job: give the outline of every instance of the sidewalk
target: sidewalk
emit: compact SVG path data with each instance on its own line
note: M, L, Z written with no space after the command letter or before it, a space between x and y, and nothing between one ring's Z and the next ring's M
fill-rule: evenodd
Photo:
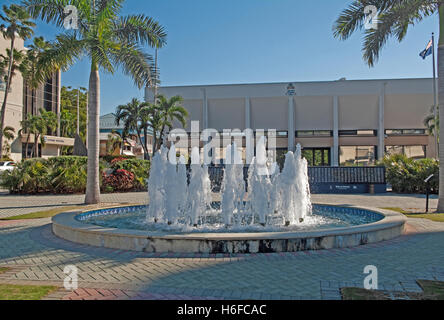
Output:
M425 195L404 195L388 193L387 194L373 195L368 194L356 195L346 195L316 194L312 195L312 199L313 203L324 203L347 206L359 206L385 208L393 208L395 207L422 213L425 209ZM10 195L4 193L0 193L0 218L15 216L52 209L58 207L73 206L83 204L84 199L84 195L44 195L32 196ZM148 204L148 196L146 192L137 192L139 193L103 194L101 199L103 203L116 204ZM433 196L430 203L431 211L436 209L437 205L437 197Z

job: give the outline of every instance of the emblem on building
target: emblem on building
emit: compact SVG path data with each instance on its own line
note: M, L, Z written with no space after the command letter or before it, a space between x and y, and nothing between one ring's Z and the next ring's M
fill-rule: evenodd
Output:
M294 83L290 83L287 87L287 91L286 95L289 96L295 96L296 94L295 86L292 84Z

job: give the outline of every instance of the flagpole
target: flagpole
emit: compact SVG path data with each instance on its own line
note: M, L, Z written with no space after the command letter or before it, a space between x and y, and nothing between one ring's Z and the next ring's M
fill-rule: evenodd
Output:
M438 141L438 129L437 127L438 119L437 90L436 75L435 44L435 40L434 33L432 33L432 42L433 62L433 84L434 104L434 122L435 128L434 132L435 142L435 156L437 160L438 158L438 150L439 146Z

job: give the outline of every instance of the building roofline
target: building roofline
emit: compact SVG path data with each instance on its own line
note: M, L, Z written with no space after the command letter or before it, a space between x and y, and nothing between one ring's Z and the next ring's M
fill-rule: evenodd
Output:
M298 84L316 84L329 83L366 82L373 82L396 81L401 81L424 80L428 80L432 81L434 78L397 78L375 79L354 79L350 80L346 79L319 81L304 81L272 82L268 82L246 83L239 83L213 84L191 85L183 85L163 86L159 87L164 89L173 88L190 88L213 87L219 87L240 86L263 85L287 85L290 83L297 85Z

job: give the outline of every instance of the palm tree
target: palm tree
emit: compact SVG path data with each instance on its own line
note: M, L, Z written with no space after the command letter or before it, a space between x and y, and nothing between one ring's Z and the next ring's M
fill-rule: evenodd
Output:
M56 129L57 125L57 118L56 114L50 111L46 111L43 109L39 109L39 115L35 116L28 117L29 124L22 120L22 125L28 125L29 134L34 134L34 146L33 157L40 157L41 155L39 151L38 145L40 144L42 148L46 145L45 137L48 133L52 132Z
M115 122L118 127L122 122L124 125L124 132L128 133L131 132L136 132L136 134L143 147L145 160L149 160L149 154L148 149L146 144L148 133L148 128L150 124L150 104L148 103L139 101L137 98L133 98L128 104L124 105L119 105L116 110L115 117ZM145 137L142 140L142 134Z
M362 0L355 0L351 5L340 14L333 27L334 36L342 40L347 40L354 32L363 30L366 17L364 8L368 5L373 4L379 9L377 28L368 29L364 31L365 34L363 42L363 58L369 66L373 66L377 61L384 46L390 37L394 37L400 42L404 39L410 26L412 26L435 13L439 15L440 34L438 48L438 75L439 97L439 117L440 123L444 121L441 117L444 117L444 3L434 0L374 0L372 3ZM439 184L439 193L438 212L444 212L444 139L440 139L439 146L440 173Z
M4 145L4 154L7 155L9 154L11 147L11 146L9 143L9 141L13 140L15 137L15 130L13 127L7 126L3 129L3 137L6 139L6 143Z
M439 114L438 117L435 117L434 110L435 109L433 105L431 108L430 114L424 119L424 124L427 128L430 135L433 136L437 135L439 142L439 133L440 129L439 124Z
M183 102L183 98L180 96L175 96L168 99L163 95L158 95L156 101L157 107L160 112L160 116L162 123L160 130L158 139L157 144L153 146L154 153L161 148L164 139L165 129L168 129L170 131L173 126L173 121L179 121L184 128L186 125L186 119L188 116L188 111L180 104Z
M14 49L15 41L17 36L25 40L31 37L33 33L33 28L35 25L30 19L29 14L20 6L13 4L8 7L5 5L2 6L4 14L0 14L0 18L4 23L0 25L0 31L5 39L9 39L10 41L9 57L8 70L6 74L6 87L0 115L0 158L2 157L3 143L3 131L5 119L6 107L9 91L11 87L14 61L15 47Z
M51 48L51 42L45 41L43 37L37 37L33 39L33 43L29 46L23 63L23 70L22 74L25 81L27 85L30 89L35 90L49 78L53 76L54 69L43 63L46 61L48 53Z
M96 204L100 202L99 169L99 126L100 104L100 87L99 68L112 74L116 66L120 66L124 73L132 77L136 85L141 88L151 84L152 70L153 70L152 57L141 50L140 45L148 45L152 47L165 45L166 35L162 26L153 19L142 14L119 17L124 0L25 0L24 5L28 10L32 17L41 19L47 22L51 22L59 27L63 27L64 21L64 7L71 4L78 9L78 29L68 31L62 34L58 35L48 61L54 59L58 63L48 62L56 68L65 68L86 55L90 59L91 65L89 84L88 164L88 174L85 204Z
M108 135L108 138L106 146L106 151L108 155L113 155L120 147L120 154L122 154L122 145L123 141L122 137L114 132L113 132Z
M23 136L23 133L27 133L27 139L25 145L25 158L28 158L28 148L31 134L34 134L36 127L35 129L36 120L34 119L36 116L29 114L27 114L27 118L25 120L21 121L21 130L19 130L18 134L20 138Z
M13 52L13 56L14 58L11 67L10 76L12 80L16 75L16 71L19 71L21 73L25 72L26 64L25 62L26 58L25 52L14 49ZM6 49L6 55L0 54L0 76L3 83L7 84L8 79L10 59L11 56L10 49ZM5 87L6 90L6 84Z

